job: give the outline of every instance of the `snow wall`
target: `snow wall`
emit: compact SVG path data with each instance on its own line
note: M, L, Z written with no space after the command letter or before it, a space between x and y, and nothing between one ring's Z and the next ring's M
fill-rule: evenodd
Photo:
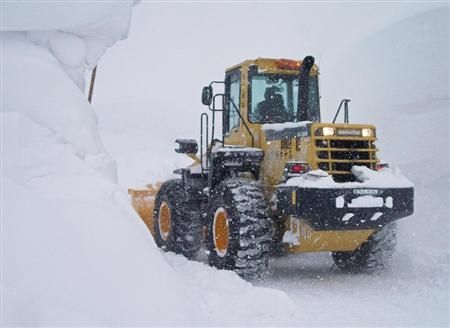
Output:
M133 2L99 2L93 5L83 2L47 3L37 2L2 3L1 65L1 326L67 326L210 325L252 325L283 324L292 319L294 307L285 294L275 290L254 287L230 272L217 271L200 263L188 262L178 256L161 256L145 226L130 207L128 195L115 183L115 163L106 152L98 133L95 110L87 101L83 91L85 84L84 73L94 67L106 49L127 35Z

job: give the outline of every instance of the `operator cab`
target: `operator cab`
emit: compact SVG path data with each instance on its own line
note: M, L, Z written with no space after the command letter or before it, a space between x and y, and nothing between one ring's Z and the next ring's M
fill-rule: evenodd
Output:
M222 144L247 146L252 147L259 147L261 129L264 124L308 121L313 122L320 122L320 112L318 82L318 68L312 56L307 56L301 61L297 60L261 58L245 61L226 70L224 81L213 81L210 85L203 88L202 97L202 103L208 106L212 114L212 140L214 139L215 113L220 113L222 117ZM224 86L223 93L213 93L212 84L220 84ZM222 98L222 108L218 106Z
M283 59L275 59L261 58L254 60L248 60L230 68L226 72L224 84L225 90L223 120L224 136L232 137L233 133L238 133L239 127L247 130L251 128L256 129L263 124L272 123L298 122L303 121L320 122L320 112L318 82L318 70L313 57L308 56L302 61Z

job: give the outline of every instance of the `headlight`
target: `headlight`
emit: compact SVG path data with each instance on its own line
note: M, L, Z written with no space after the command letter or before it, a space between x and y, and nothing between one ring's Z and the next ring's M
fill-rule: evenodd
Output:
M365 137L374 137L375 133L374 135L374 130L370 128L363 128L362 131L362 136Z
M335 129L332 127L324 127L323 126L322 131L323 136L330 136L335 134Z

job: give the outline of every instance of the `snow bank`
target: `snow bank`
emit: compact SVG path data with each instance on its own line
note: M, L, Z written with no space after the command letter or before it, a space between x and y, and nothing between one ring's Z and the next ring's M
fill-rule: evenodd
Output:
M125 1L118 3L98 2L88 6L81 2L73 2L47 3L39 1L9 2L2 4L1 42L3 59L1 77L3 83L1 87L2 98L1 111L11 111L24 113L37 123L49 128L60 136L64 141L73 145L78 155L112 179L116 179L115 163L107 155L97 132L97 119L93 109L84 97L85 81L84 76L86 71L94 68L106 49L127 36L131 17L133 1Z
M337 183L333 179L327 172L320 170L311 171L298 177L293 177L286 181L285 185L290 186L297 186L307 188L339 188L343 189L356 188L406 188L413 187L413 183L406 178L400 171L398 168L385 168L379 171L375 171L363 166L352 166L352 174L357 178L358 182Z
M34 123L22 113L3 113L2 118L3 161L2 170L2 325L58 325L92 326L105 325L171 325L224 324L275 324L280 317L288 317L295 311L287 296L274 290L255 288L232 273L218 271L199 263L189 263L179 256L168 255L166 261L154 244L146 227L130 207L128 197L113 183L99 175L74 154L73 147L63 143L49 130Z
M97 118L81 89L83 83L81 72L94 65L105 48L99 47L102 43L88 38L91 33L99 36L96 24L73 27L72 15L66 12L68 20L61 20L62 12L42 12L42 17L56 18L49 22L21 20L14 21L7 15L5 26L11 30L36 29L40 31L2 31L1 104L1 295L1 326L115 326L274 325L285 322L289 325L295 312L294 306L284 293L266 288L256 288L233 273L219 271L199 263L193 263L174 255L163 256L156 247L147 228L131 207L128 195L114 183L115 164L106 153L97 131ZM121 32L128 17L117 17L109 14L112 24L103 25L107 44L125 35L110 33L117 26ZM57 30L41 32L44 27Z
M322 81L324 92L328 97L348 97L352 99L350 106L350 121L354 123L359 122L369 122L376 125L381 158L391 163L410 163L419 159L443 159L438 162L431 160L429 168L435 173L446 167L440 164L444 159L448 164L449 152L448 142L449 134L449 109L450 105L449 86L449 10L448 6L431 10L395 23L381 30L355 45L344 58L339 58L338 62Z
M116 2L100 1L89 3L88 7L86 3L74 1L70 2L46 2L33 0L25 2L7 2L2 5L3 13L2 18L1 31L21 32L36 44L49 49L52 54L59 62L69 76L83 89L85 82L83 76L85 69L92 69L106 50L119 40L126 38L130 27L132 6L138 1L125 1Z
M60 141L53 132L34 123L23 114L6 112L2 116L2 205L2 325L31 325L35 326L64 325L137 325L147 323L151 317L163 324L158 307L148 307L150 296L156 294L161 305L187 307L182 300L189 295L177 275L164 261L158 253L144 226L128 206L126 195L117 189L116 185L101 177L74 154L73 147ZM185 320L183 312L170 314L173 321ZM192 304L190 310L196 310Z
M25 114L35 122L52 130L64 142L73 145L78 156L83 159L93 157L98 159L102 157L104 161L99 168L104 174L114 179L115 173L114 162L106 155L104 147L97 132L97 119L94 111L87 101L82 92L67 76L58 62L48 49L34 44L23 33L15 32L2 32L3 59L1 77L3 82L1 87L2 99L1 112L20 112Z
M61 2L46 2L38 0L30 0L25 2L21 1L7 1L2 4L3 13L1 30L6 31L27 31L72 30L77 33L91 33L96 31L95 27L105 27L109 36L113 38L114 41L125 37L131 18L131 14L132 6L138 2L134 0L121 0L120 2L100 1L89 3L88 7L83 1Z

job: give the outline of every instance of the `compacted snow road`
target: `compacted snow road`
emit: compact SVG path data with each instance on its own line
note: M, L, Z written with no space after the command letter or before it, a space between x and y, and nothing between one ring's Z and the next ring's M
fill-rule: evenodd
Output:
M289 256L275 260L272 264L269 277L257 285L279 289L287 293L294 303L298 306L298 310L306 321L299 324L305 325L330 326L445 326L448 321L448 295L445 291L446 285L445 277L434 276L428 272L417 274L410 270L408 260L402 261L397 255L392 271L369 275L358 275L342 273L335 267L329 254L305 254L298 256Z

